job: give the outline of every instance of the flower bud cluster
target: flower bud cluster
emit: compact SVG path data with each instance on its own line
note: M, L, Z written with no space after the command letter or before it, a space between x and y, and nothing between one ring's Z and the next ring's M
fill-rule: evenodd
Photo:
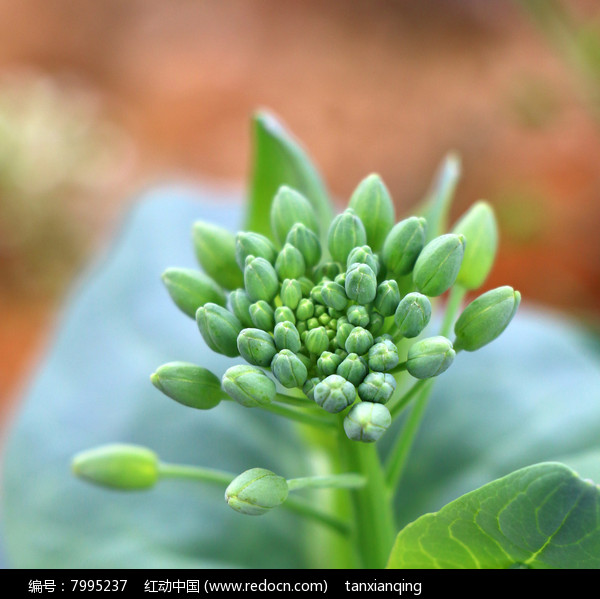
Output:
M270 220L274 241L257 232L241 232L232 237L213 227L196 225L197 253L202 265L214 258L222 270L209 266L212 278L173 268L166 272L165 283L176 304L187 314L194 314L201 334L210 349L230 357L241 356L247 364L230 367L222 378L222 391L245 407L265 406L278 398L277 382L282 388L302 390L305 396L330 414L345 412L344 429L351 440L375 442L392 423L387 405L396 389L396 374L404 370L419 380L440 375L452 364L456 353L451 340L440 336L416 340L408 347L399 341L421 336L433 314L430 298L440 296L453 286L458 276L467 281L484 279L494 257L470 256L467 272L462 266L468 241L463 231L475 236L480 219L490 231L490 210L478 203L475 214L469 217L453 232L426 242L427 223L423 217L411 217L394 224L394 206L381 178L373 174L360 183L350 202L350 207L333 219L327 232L325 248L321 245L318 219L309 201L296 191L282 186L273 201ZM483 298L467 309L456 326L458 349L472 351L491 341L507 326L518 305L518 293L503 287L499 293ZM189 384L171 384L164 374L152 381L177 401L193 406ZM207 378L206 373L185 366L199 381ZM478 247L487 252L485 242L478 238ZM238 273L222 272L234 265ZM230 290L225 303L222 287ZM496 252L494 239L488 251ZM215 406L221 398L213 393ZM175 374L183 381L180 368ZM186 396L177 398L178 389ZM208 403L196 402L202 409Z

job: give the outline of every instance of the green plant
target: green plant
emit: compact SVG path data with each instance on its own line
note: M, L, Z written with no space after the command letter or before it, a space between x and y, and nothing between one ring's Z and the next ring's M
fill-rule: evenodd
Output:
M449 204L459 175L457 159L446 159L419 215L394 224L393 210L380 179L372 175L360 184L348 210L326 227L331 210L318 176L298 144L270 117L260 114L255 121L255 161L245 235L229 234L231 208L201 207L179 191L164 192L142 203L108 264L92 275L73 304L51 356L34 385L7 443L4 473L4 526L8 557L18 567L206 567L240 565L252 567L599 567L600 539L597 520L598 488L571 469L598 480L599 370L584 335L549 316L520 312L506 332L492 343L512 318L520 297L506 286L482 294L461 311L465 290L479 287L489 270L496 248L494 218L487 204L477 203L448 235L444 233ZM224 226L196 225L195 244L206 276L192 270L167 268L163 281L180 310L197 318L197 327L169 315L163 291L151 283L167 265L187 261L181 233L202 210ZM320 268L317 280L303 280L298 264L317 264L318 245L310 231L317 221L322 235L320 246L346 265ZM143 494L108 494L69 478L67 466L74 452L73 470L82 477L104 485L152 490ZM229 356L238 352L255 363L235 364L208 351L196 366L198 343ZM147 391L146 365L156 368L151 381L175 403ZM381 208L377 219L361 205L361 196ZM437 295L452 287L442 318ZM287 185L274 203L272 220L265 216L280 186ZM359 387L360 402L347 407ZM270 366L281 387L264 371ZM275 240L267 238L272 221Z
M220 486L230 507L246 515L269 515L274 509L291 511L312 522L328 551L327 567L596 567L600 564L600 535L595 517L600 501L599 488L560 463L543 463L521 469L454 500L437 513L424 515L398 532L394 507L397 498L413 492L405 475L411 451L437 378L453 365L457 352L474 352L496 339L510 323L520 303L520 294L507 285L482 294L460 311L466 293L481 286L491 269L498 243L493 211L485 202L476 203L449 233L444 233L448 211L460 169L455 157L446 158L420 217L409 217L395 224L394 207L382 180L374 174L361 181L344 212L334 218L320 179L302 150L272 118L261 114L255 121L257 146L246 232L235 234L214 225L199 222L194 228L195 253L206 274L170 267L162 278L176 306L194 319L207 346L215 352L247 361L227 368L221 380L208 369L188 362L170 362L156 369L151 382L174 401L199 410L218 409L224 399L294 421L307 455L319 455L318 472L295 479L253 463L239 475L211 468L164 463L151 451L134 445L110 445L78 454L72 465L76 474L95 483L119 489L147 489L163 479L182 478ZM442 294L450 290L441 318L429 322ZM388 444L385 460L373 442L380 439Z

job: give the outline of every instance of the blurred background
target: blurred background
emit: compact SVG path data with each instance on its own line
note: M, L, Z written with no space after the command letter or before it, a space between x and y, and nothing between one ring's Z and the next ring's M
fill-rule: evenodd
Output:
M500 258L486 287L511 283L528 300L561 310L596 328L600 317L600 9L597 0L466 0L282 2L278 0L105 0L96 3L77 0L0 0L0 418L20 393L51 332L64 297L83 266L107 244L137 191L158 180L177 179L228 183L242 188L248 173L250 145L249 117L257 107L269 108L281 118L306 146L340 206L368 172L380 172L391 191L400 215L413 209L425 193L437 164L450 149L461 153L464 173L453 210L454 219L478 198L488 199L497 211L501 229Z

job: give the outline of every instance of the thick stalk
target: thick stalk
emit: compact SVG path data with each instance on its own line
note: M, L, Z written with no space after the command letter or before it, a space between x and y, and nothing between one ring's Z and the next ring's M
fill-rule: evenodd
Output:
M348 440L343 432L340 436L340 447L348 469L363 475L367 482L362 488L350 491L354 509L355 541L362 568L385 568L394 540L396 532L392 505L388 497L384 475L380 459L374 444L366 444Z

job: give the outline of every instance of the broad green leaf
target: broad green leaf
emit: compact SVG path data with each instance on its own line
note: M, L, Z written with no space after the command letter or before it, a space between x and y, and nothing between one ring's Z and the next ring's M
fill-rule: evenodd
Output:
M517 566L533 568L600 568L600 488L590 481L582 480L573 470L560 463L542 463L519 470L467 494L452 502L436 513L427 514L405 527L398 535L387 567L394 568L508 568Z
M122 493L94 487L72 477L70 461L76 452L102 444L117 442L141 444L155 450L164 461L212 467L239 473L252 467L263 467L290 478L307 473L303 450L290 426L272 416L226 401L208 412L189 409L169 399L152 386L148 376L160 365L173 360L187 361L207 367L219 376L235 362L208 350L194 323L176 308L161 282L161 273L169 266L194 267L194 256L189 230L198 218L228 227L239 220L239 209L230 204L231 198L210 194L213 204L197 202L207 199L208 193L175 188L154 191L135 210L107 258L89 272L69 302L52 347L25 398L5 446L2 497L3 537L10 566L18 568L118 568L279 567L306 566L302 522L282 510L256 518L242 516L229 508L224 501L224 489L183 481L166 481L151 491Z
M448 215L454 196L455 190L461 175L461 164L459 156L453 153L448 153L441 163L435 175L430 189L424 199L424 205L422 212L428 223L426 234L427 243L447 230Z
M247 229L258 232L273 238L270 228L269 212L272 200L281 185L286 185L302 193L313 205L321 225L321 231L324 236L333 213L322 179L305 152L295 139L273 115L267 112L260 112L255 115L253 122L253 159L248 205L245 225Z

